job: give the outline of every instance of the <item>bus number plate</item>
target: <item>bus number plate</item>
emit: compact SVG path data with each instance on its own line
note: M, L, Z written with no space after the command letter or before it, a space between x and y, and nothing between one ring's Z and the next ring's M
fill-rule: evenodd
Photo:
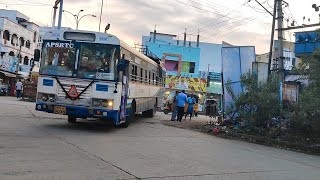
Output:
M55 106L54 109L54 113L57 114L64 114L62 115L66 114L66 107L59 106Z

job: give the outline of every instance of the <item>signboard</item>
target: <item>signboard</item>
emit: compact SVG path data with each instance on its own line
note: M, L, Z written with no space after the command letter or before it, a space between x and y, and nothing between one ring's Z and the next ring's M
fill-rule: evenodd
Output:
M222 78L221 77L221 73L209 72L208 79L212 81L216 81L221 82Z
M165 82L165 88L170 89L184 90L188 91L201 92L206 92L207 80L204 78L199 78L183 77L179 76L167 75Z
M0 58L0 70L2 70L8 72L15 73L16 71L16 66L18 62L18 58L17 57L7 56L9 55L4 55L3 58Z

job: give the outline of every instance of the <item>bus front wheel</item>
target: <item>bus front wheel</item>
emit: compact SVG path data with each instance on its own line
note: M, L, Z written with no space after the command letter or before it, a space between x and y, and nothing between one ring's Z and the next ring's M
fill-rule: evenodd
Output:
M74 116L72 116L68 115L68 123L76 123L76 119L78 119Z

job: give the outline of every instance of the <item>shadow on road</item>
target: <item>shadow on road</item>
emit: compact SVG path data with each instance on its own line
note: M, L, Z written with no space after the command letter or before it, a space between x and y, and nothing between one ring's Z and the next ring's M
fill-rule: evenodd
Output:
M83 132L83 131L91 133L109 133L114 132L118 130L124 130L127 128L122 128L114 125L112 121L111 120L93 119L82 119L78 118L76 123L72 124L68 123L66 119L60 120L56 120L50 121L53 123L44 124L44 126L50 129L68 130L69 131ZM137 114L132 122L130 122L129 128L136 124L141 123L143 123L143 120L148 119L143 117L139 114Z

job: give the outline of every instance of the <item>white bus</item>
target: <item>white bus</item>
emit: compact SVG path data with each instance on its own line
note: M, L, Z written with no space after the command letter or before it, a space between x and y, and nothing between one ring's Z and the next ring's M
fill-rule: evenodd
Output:
M141 112L145 116L153 117L157 109L161 105L164 92L164 85L165 69L160 61L155 61L137 51L113 35L103 33L84 31L62 30L52 30L44 35L37 90L37 95L36 110L51 113L67 115L70 123L76 122L77 118L99 118L113 121L117 125L127 127L134 114Z

